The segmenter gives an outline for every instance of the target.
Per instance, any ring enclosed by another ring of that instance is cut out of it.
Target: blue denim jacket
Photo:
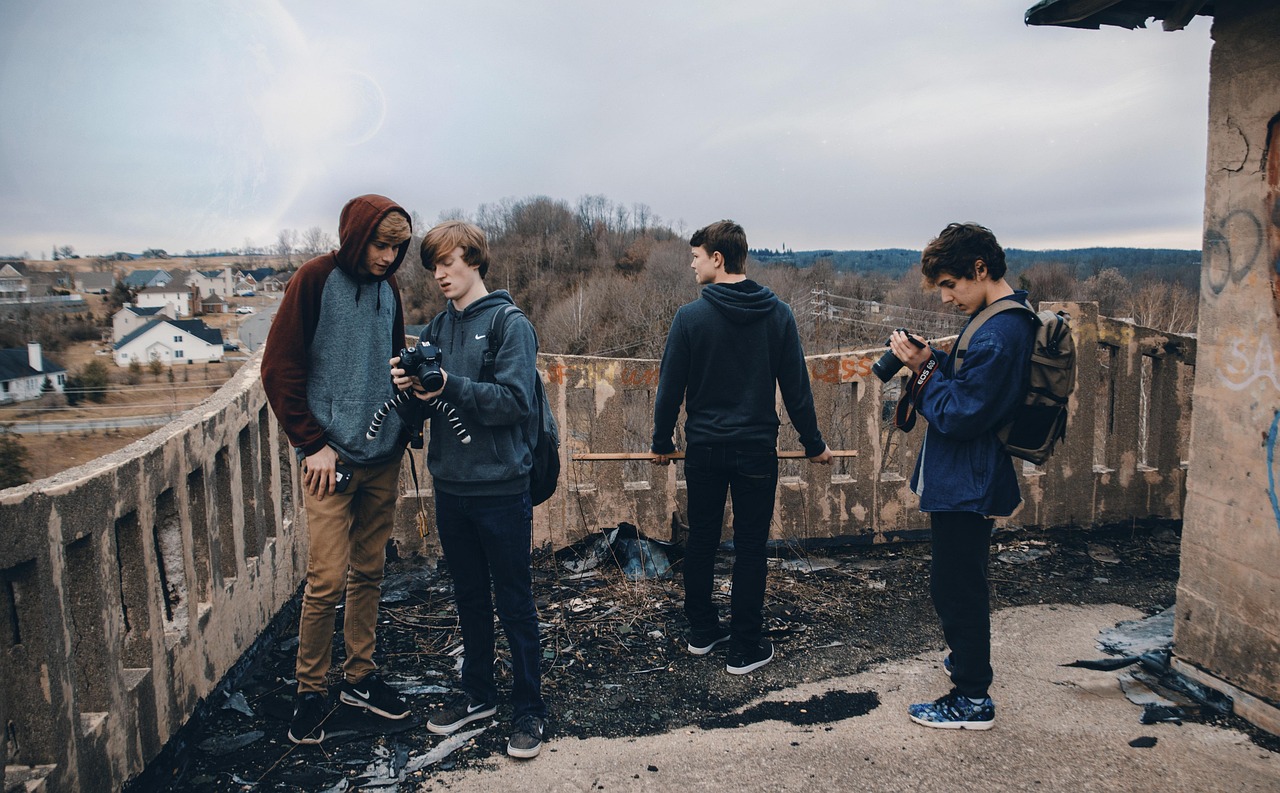
[[[911,482],[911,489],[920,497],[920,511],[970,511],[986,516],[1009,516],[1022,502],[1012,460],[1001,448],[994,432],[1014,407],[1021,402],[1026,394],[1029,358],[1034,338],[1033,319],[1022,312],[1004,312],[988,320],[970,341],[963,368],[956,374],[954,350],[947,355],[935,349],[932,354],[943,363],[916,396],[915,407],[929,423]],[[1027,292],[1019,290],[1007,298],[1026,303]]]

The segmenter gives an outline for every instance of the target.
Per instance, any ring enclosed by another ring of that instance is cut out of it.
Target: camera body
[[[416,377],[428,392],[438,391],[445,384],[440,365],[442,357],[440,349],[424,338],[419,338],[419,344],[402,349],[399,354],[399,367],[412,377]]]
[[[881,358],[872,365],[872,370],[881,381],[886,383],[896,375],[905,364],[897,358],[893,351],[889,350],[884,353]],[[896,331],[906,334],[910,342],[921,349],[926,345],[913,336],[904,328],[897,328]],[[890,341],[886,341],[887,346]]]

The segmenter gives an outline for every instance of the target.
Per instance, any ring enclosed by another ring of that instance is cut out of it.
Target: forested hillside
[[[507,288],[536,324],[544,352],[660,358],[670,320],[679,306],[699,296],[691,269],[687,237],[693,229],[675,230],[643,204],[622,205],[600,195],[583,197],[576,203],[539,196],[482,205],[471,215],[455,209],[439,219],[464,218],[481,225],[490,239],[493,263],[485,281],[490,289]],[[901,325],[933,337],[956,331],[965,318],[941,305],[937,292],[922,290],[918,270],[919,250],[889,249],[872,251],[752,251],[747,275],[772,289],[794,307],[807,352],[818,353],[883,344],[886,331]],[[1032,300],[1095,300],[1103,314],[1177,332],[1194,331],[1199,273],[1199,251],[1096,248],[1064,251],[1008,251],[1011,284],[1029,290]],[[443,307],[443,299],[416,258],[416,239],[411,260],[400,270],[408,323],[423,324]],[[416,230],[428,226],[415,218]]]

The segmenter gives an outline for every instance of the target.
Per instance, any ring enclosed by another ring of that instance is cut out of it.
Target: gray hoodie
[[[532,458],[529,439],[535,437],[537,417],[535,384],[537,343],[532,325],[523,315],[507,316],[496,358],[492,383],[480,380],[484,355],[489,349],[488,335],[494,312],[514,303],[506,290],[497,290],[479,299],[459,313],[450,302],[434,324],[436,338],[429,339],[442,351],[441,367],[448,375],[441,398],[454,407],[473,440],[463,445],[445,421],[431,421],[427,465],[438,490],[458,496],[513,495],[527,491]]]

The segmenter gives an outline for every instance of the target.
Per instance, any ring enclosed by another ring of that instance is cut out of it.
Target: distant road
[[[251,352],[255,351],[265,340],[275,312],[279,306],[277,302],[248,317],[240,324],[239,333],[240,344],[242,349]]]
[[[184,411],[169,413],[141,416],[133,416],[105,419],[88,419],[10,422],[12,431],[19,434],[61,433],[91,430],[100,430],[164,425],[174,419]]]

